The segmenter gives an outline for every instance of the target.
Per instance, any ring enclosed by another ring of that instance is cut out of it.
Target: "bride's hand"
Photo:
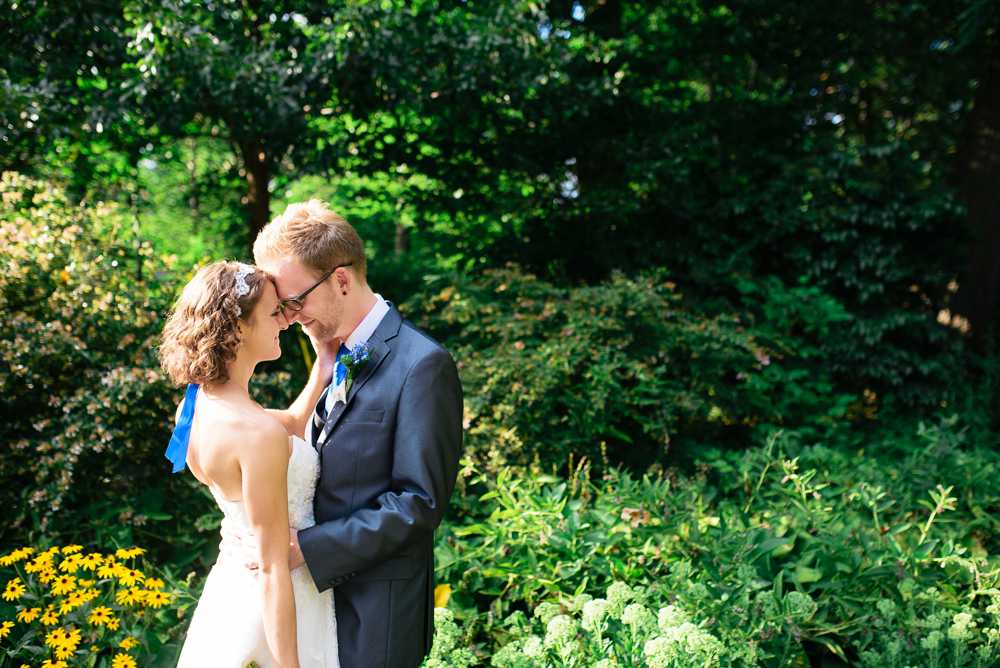
[[[310,336],[313,348],[317,356],[317,361],[327,381],[332,376],[337,359],[337,355],[343,340],[337,338],[324,342],[318,340]]]

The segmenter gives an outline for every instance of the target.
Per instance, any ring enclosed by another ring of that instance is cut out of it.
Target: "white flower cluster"
[[[631,628],[632,632],[636,635],[649,632],[655,631],[657,627],[657,619],[650,610],[643,605],[634,603],[627,606],[622,616],[622,622]]]
[[[603,632],[607,626],[606,621],[610,611],[611,605],[607,599],[594,599],[584,604],[582,615],[582,624],[583,628],[590,632],[597,633]]]
[[[967,644],[973,637],[974,633],[973,629],[977,626],[970,613],[957,613],[952,620],[952,625],[948,630],[947,634],[949,639],[956,644]]]
[[[445,608],[437,607],[435,611],[435,636],[432,650],[425,664],[425,668],[467,668],[477,662],[475,655],[466,647],[455,647],[463,634],[455,623],[453,613]]]
[[[502,648],[492,655],[490,665],[494,668],[535,668],[539,665],[535,658],[535,654],[528,655],[524,649],[525,643],[520,639],[510,642]],[[533,636],[534,640],[540,645],[540,640]]]
[[[546,626],[546,634],[544,642],[544,646],[549,649],[555,649],[561,656],[568,656],[579,652],[579,645],[577,638],[579,631],[579,624],[570,617],[563,615],[557,615],[549,620]]]
[[[722,650],[721,642],[709,633],[688,621],[677,627],[669,627],[662,630],[662,635],[647,642],[644,648],[644,653],[650,668],[669,668],[676,663],[682,662],[694,665],[709,665],[715,662]]]

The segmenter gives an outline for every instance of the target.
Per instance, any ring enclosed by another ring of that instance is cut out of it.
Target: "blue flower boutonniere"
[[[354,380],[357,376],[362,368],[371,358],[375,348],[369,342],[363,342],[358,344],[349,352],[344,354],[341,358],[341,362],[347,370],[347,376],[345,386],[345,393],[349,392]]]

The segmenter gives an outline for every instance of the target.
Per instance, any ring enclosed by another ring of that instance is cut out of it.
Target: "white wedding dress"
[[[244,668],[253,661],[261,668],[273,668],[273,662],[264,633],[259,585],[238,555],[227,558],[220,555],[208,578],[188,632],[177,668]],[[291,571],[296,609],[297,645],[301,668],[340,668],[332,589],[319,593],[307,568],[304,564]],[[320,467],[318,452],[302,439],[293,436],[287,476],[289,525],[300,530],[314,525],[313,498]],[[249,531],[250,525],[243,501],[233,502],[215,496],[217,503],[230,522],[241,532]]]

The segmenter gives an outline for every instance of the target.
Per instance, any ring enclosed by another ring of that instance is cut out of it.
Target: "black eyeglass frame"
[[[321,284],[338,269],[352,266],[354,262],[350,262],[337,266],[332,269],[324,275],[315,283],[295,298],[279,301],[279,306],[283,311],[286,307],[292,311],[300,312],[303,308],[302,300]]]

